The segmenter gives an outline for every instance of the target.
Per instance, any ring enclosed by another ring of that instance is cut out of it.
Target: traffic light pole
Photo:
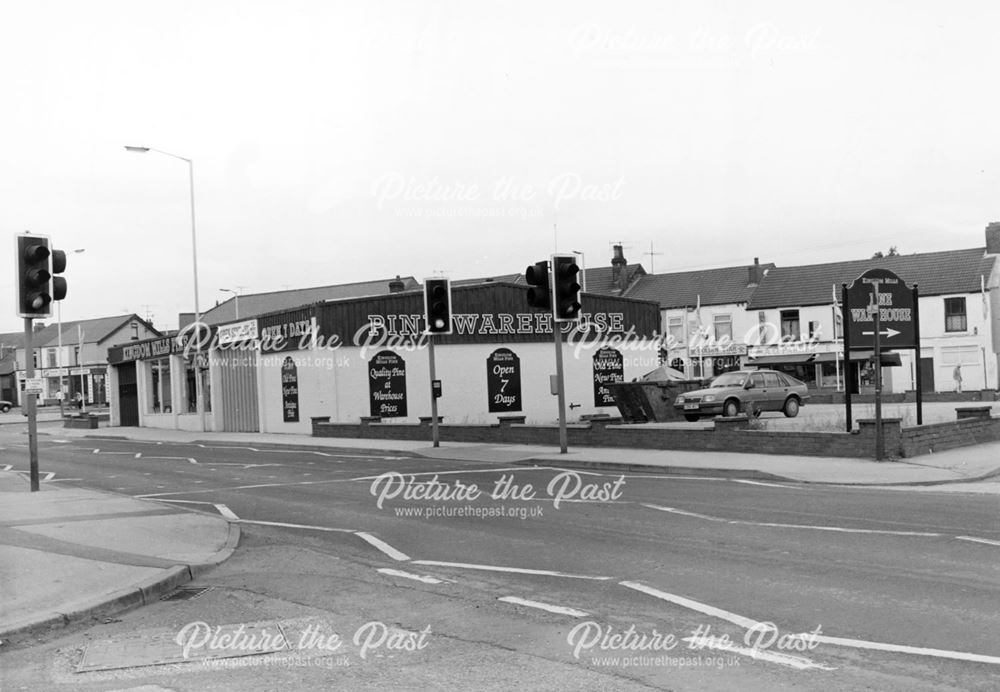
[[[435,448],[439,447],[439,436],[437,399],[434,389],[434,383],[436,379],[435,354],[434,347],[434,336],[430,334],[427,335],[428,341],[429,369],[430,380],[432,428],[432,443]]]
[[[565,395],[563,365],[562,346],[562,323],[553,321],[553,328],[555,348],[557,384],[557,392],[559,416],[559,427],[560,453],[566,454],[568,450],[565,405]]]
[[[28,421],[30,476],[30,489],[32,493],[40,490],[37,439],[36,394],[24,392],[22,404],[26,409]],[[35,376],[33,342],[33,318],[24,318],[25,342],[25,358],[26,378],[31,380]]]

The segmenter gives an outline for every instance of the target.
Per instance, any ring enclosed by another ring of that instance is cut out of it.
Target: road
[[[442,460],[289,448],[255,448],[61,438],[41,436],[42,472],[55,474],[46,482],[78,485],[148,498],[240,521],[245,536],[234,558],[198,580],[212,590],[189,602],[156,604],[121,616],[121,622],[71,630],[31,648],[3,653],[3,669],[20,671],[15,681],[47,680],[45,689],[106,689],[155,684],[171,689],[247,689],[264,679],[266,689],[381,688],[421,689],[443,685],[496,689],[994,689],[1000,672],[1000,645],[991,634],[1000,630],[1000,505],[993,495],[800,485],[637,474],[592,473],[456,459]],[[191,664],[151,666],[140,654],[122,669],[74,672],[84,642],[113,642],[124,651],[158,627],[175,632],[194,619],[229,625],[277,618],[286,623],[316,617],[348,639],[367,622],[387,623],[424,636],[425,647],[410,651],[386,651],[361,659],[356,645],[345,660],[329,667],[190,669]],[[0,431],[4,465],[27,469],[24,437]]]

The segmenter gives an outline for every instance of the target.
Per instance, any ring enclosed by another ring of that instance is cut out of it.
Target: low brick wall
[[[574,446],[697,451],[718,451],[781,455],[875,458],[875,420],[859,419],[858,430],[851,432],[794,432],[753,429],[747,417],[742,415],[734,418],[716,418],[712,428],[666,427],[635,425],[619,425],[617,421],[593,420],[586,424],[571,424],[567,426],[568,445]],[[988,407],[957,408],[958,421],[902,429],[900,418],[882,418],[885,459],[912,457],[958,447],[1000,440],[1000,418],[990,418]],[[469,425],[439,424],[439,440],[451,442],[518,444],[558,446],[560,429],[555,425],[525,425],[521,416],[502,416],[497,424]],[[420,424],[382,423],[378,418],[366,418],[356,423],[330,423],[328,417],[312,418],[312,435],[318,437],[431,441],[430,419],[422,420]]]

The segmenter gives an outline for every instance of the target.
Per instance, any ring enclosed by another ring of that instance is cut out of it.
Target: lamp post
[[[235,301],[235,319],[239,321],[239,293],[235,290],[227,288],[220,288],[219,290],[223,292],[231,293],[234,297]]]
[[[197,340],[197,351],[195,362],[196,408],[201,420],[202,432],[206,429],[205,411],[202,381],[200,367],[201,353],[199,292],[198,287],[197,247],[196,234],[193,160],[165,151],[148,147],[126,145],[125,150],[136,153],[147,153],[151,151],[181,160],[188,164],[189,174],[189,186],[193,271],[195,320],[195,336]]]
[[[59,397],[60,414],[64,415],[64,399],[65,395],[64,388],[63,349],[62,340],[61,301],[56,301],[57,315],[57,366],[59,373]],[[85,252],[85,248],[72,250],[72,254],[79,254]]]

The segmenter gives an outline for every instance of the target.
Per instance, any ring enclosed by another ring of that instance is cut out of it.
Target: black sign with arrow
[[[916,320],[913,290],[894,273],[886,269],[876,268],[866,272],[856,279],[847,289],[847,304],[845,308],[845,320],[849,333],[851,349],[873,349],[875,341],[874,325],[876,308],[879,314],[881,346],[887,349],[911,349],[917,347]],[[873,303],[876,295],[878,304]]]

